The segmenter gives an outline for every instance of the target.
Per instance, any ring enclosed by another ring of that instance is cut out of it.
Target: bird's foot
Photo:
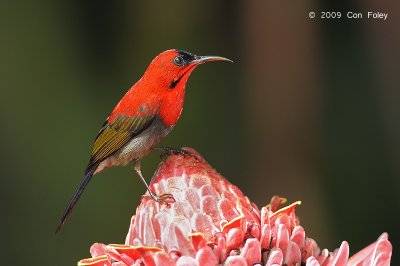
[[[150,195],[142,195],[142,199],[150,199],[154,200],[159,203],[164,204],[165,204],[168,206],[170,206],[168,205],[176,202],[172,194],[167,194],[169,193],[158,195],[157,195],[154,193],[150,193]]]
[[[161,151],[160,152],[160,158],[164,160],[169,155],[177,155],[190,156],[196,159],[196,160],[200,160],[199,159],[196,155],[191,152],[187,150],[182,148],[170,147],[156,147],[153,149]]]

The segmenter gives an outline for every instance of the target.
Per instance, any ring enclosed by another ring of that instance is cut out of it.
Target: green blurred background
[[[60,234],[55,236],[54,231],[67,203],[79,182],[88,159],[92,142],[104,120],[123,94],[142,74],[155,55],[166,49],[179,48],[203,55],[220,55],[233,59],[235,64],[213,63],[199,67],[188,82],[184,113],[171,135],[161,143],[165,146],[190,146],[195,148],[215,167],[261,207],[274,193],[287,197],[289,201],[302,200],[298,213],[307,233],[321,246],[332,250],[347,240],[353,253],[375,240],[382,232],[387,231],[394,246],[393,265],[400,264],[398,251],[400,232],[400,122],[400,74],[400,7],[397,1],[282,1],[77,1],[38,1],[2,1],[0,10],[1,34],[1,79],[0,114],[3,126],[0,134],[1,156],[1,257],[10,265],[74,265],[81,258],[90,257],[89,248],[93,242],[122,243],[132,215],[145,189],[130,167],[110,169],[95,177]],[[387,21],[338,19],[321,20],[318,11],[358,12],[377,11],[390,13]],[[152,154],[143,160],[143,172],[149,180],[159,161],[158,154]],[[317,18],[309,19],[308,12],[317,11]]]

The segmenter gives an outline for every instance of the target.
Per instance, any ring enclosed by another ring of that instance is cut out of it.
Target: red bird
[[[170,194],[156,195],[149,187],[141,173],[140,166],[140,160],[148,153],[171,131],[177,122],[182,112],[185,93],[185,86],[191,73],[199,65],[211,61],[232,61],[226,58],[215,56],[199,56],[180,50],[175,49],[162,52],[152,61],[142,77],[123,97],[111,113],[100,130],[94,142],[89,163],[86,169],[82,180],[71,200],[56,230],[57,233],[66,221],[92,176],[112,166],[125,165],[132,162],[134,169],[146,186],[151,198],[162,203],[174,202],[174,197]]]

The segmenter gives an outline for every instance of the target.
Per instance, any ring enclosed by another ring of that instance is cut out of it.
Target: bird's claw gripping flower
[[[166,206],[169,206],[171,204],[176,202],[176,201],[172,194],[165,193],[167,194],[158,195],[154,194],[146,195],[142,195],[142,199],[154,200],[155,201],[162,204],[166,204]]]
[[[218,56],[199,56],[180,50],[174,49],[165,51],[158,55],[150,64],[142,77],[123,97],[108,117],[99,132],[94,142],[89,163],[82,180],[66,209],[56,230],[57,233],[66,221],[92,176],[112,166],[134,164],[136,173],[144,183],[153,199],[163,203],[168,202],[162,198],[153,197],[154,192],[150,190],[140,171],[140,160],[171,131],[179,119],[183,108],[186,83],[193,70],[198,66],[206,62],[217,61],[232,61],[226,58]]]
[[[196,159],[197,160],[199,160],[196,155],[191,152],[190,151],[183,148],[171,147],[157,147],[153,149],[155,150],[159,150],[161,152],[160,154],[160,158],[163,160],[167,159],[169,155],[178,155],[180,154],[186,156],[190,156]]]
[[[168,207],[152,201],[142,200],[131,220],[125,244],[93,244],[90,251],[93,258],[82,260],[77,265],[106,265],[110,266],[133,265],[155,265],[159,266],[184,265],[202,266],[207,265],[263,265],[276,266],[280,265],[333,266],[354,266],[358,265],[381,266],[390,265],[392,247],[385,232],[375,242],[349,258],[349,244],[344,240],[338,249],[332,252],[325,249],[320,249],[315,241],[307,236],[294,211],[300,204],[299,200],[282,208],[287,199],[274,196],[268,205],[259,209],[236,187],[219,174],[194,150],[187,149],[199,158],[199,161],[192,157],[172,154],[160,165],[149,186],[158,194],[171,193],[177,201]]]

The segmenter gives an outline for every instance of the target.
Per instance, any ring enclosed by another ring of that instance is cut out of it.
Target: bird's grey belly
[[[97,168],[95,174],[103,170],[112,166],[121,165],[125,165],[131,162],[139,159],[146,155],[156,145],[170,132],[172,128],[167,126],[157,117],[148,128],[133,138],[125,145],[115,153],[111,156],[103,161]]]

